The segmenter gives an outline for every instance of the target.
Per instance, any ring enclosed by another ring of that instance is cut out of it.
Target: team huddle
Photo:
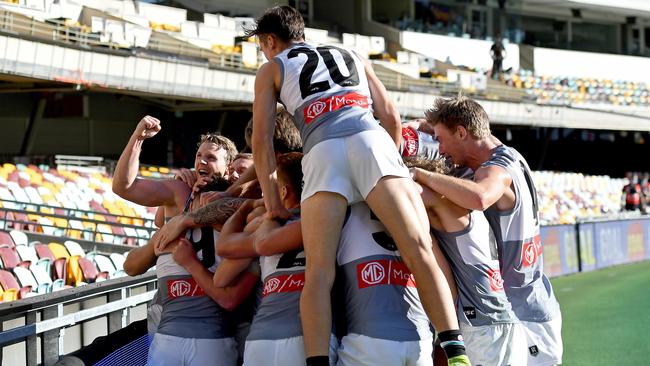
[[[212,134],[201,136],[193,170],[182,170],[177,179],[155,180],[137,178],[141,145],[161,129],[160,121],[148,115],[139,122],[117,165],[113,183],[115,193],[138,204],[159,207],[158,230],[147,245],[131,251],[123,268],[132,276],[156,266],[159,290],[149,311],[149,365],[369,365],[434,365],[434,346],[438,344],[445,353],[435,357],[435,365],[554,365],[562,363],[561,313],[548,278],[544,274],[536,193],[528,164],[520,154],[491,135],[488,116],[477,102],[462,96],[449,99],[437,98],[422,120],[402,125],[398,111],[370,65],[352,50],[304,43],[304,21],[294,8],[283,6],[269,9],[250,31],[269,61],[257,71],[252,119],[245,134],[253,155],[239,154],[229,138]]]

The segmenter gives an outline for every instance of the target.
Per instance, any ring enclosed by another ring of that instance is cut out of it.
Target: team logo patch
[[[532,240],[523,244],[522,249],[522,267],[527,267],[531,266],[537,262],[537,259],[542,255],[542,250],[541,239],[539,235],[536,235]]]
[[[306,124],[310,123],[317,118],[328,112],[335,111],[344,107],[353,106],[364,108],[369,108],[369,102],[368,97],[354,92],[346,94],[328,97],[314,101],[303,109],[303,116]]]
[[[529,353],[533,356],[537,356],[539,353],[538,347],[535,345],[528,347],[529,351]]]
[[[265,281],[262,295],[263,297],[274,293],[284,293],[300,291],[303,289],[305,279],[304,272],[287,275],[282,275],[269,278]]]
[[[488,269],[488,272],[490,287],[492,291],[503,291],[503,280],[502,275],[500,270],[490,269]]]
[[[417,155],[419,142],[418,141],[417,132],[411,128],[402,128],[403,149],[402,156],[413,156]]]
[[[202,296],[206,295],[205,294],[204,290],[198,285],[194,279],[191,278],[187,279],[173,279],[167,280],[168,297],[173,299],[174,298],[183,297]]]
[[[356,264],[357,272],[358,286],[360,289],[380,285],[393,285],[409,287],[415,287],[415,279],[404,263],[394,260],[383,259]]]

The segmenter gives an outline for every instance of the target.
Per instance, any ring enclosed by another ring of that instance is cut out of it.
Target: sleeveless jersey
[[[171,254],[166,254],[158,257],[156,264],[156,271],[158,278],[158,295],[162,308],[161,319],[157,329],[157,333],[186,338],[194,338],[213,339],[233,337],[233,330],[225,311],[200,288],[189,272],[175,262]],[[215,243],[218,237],[218,232],[209,227],[195,228],[187,233],[187,237],[192,243],[199,259],[206,268],[213,272],[221,259],[215,255]]]
[[[504,291],[497,250],[496,239],[482,211],[471,211],[470,216],[470,223],[464,230],[448,233],[432,230],[447,256],[455,278],[458,290],[457,312],[461,323],[473,326],[481,326],[506,323],[512,323],[517,321]]]
[[[364,202],[352,204],[341,234],[341,239],[337,254],[337,264],[344,283],[346,320],[348,332],[386,340],[399,341],[417,341],[432,338],[430,323],[424,311],[418,295],[413,276],[401,259],[394,242],[387,234],[383,225],[374,216]]]
[[[287,253],[259,257],[263,286],[262,298],[253,320],[247,340],[274,340],[302,336],[302,330],[300,318],[300,297],[305,277],[305,254],[301,248]],[[288,221],[287,223],[300,219],[296,217]]]
[[[543,272],[543,260],[538,213],[537,194],[528,165],[522,156],[513,148],[502,145],[495,149],[489,160],[480,166],[498,166],[506,170],[510,174],[516,198],[514,209],[507,211],[500,212],[495,205],[486,210],[485,214],[494,231],[497,242],[505,291],[518,318],[523,321],[541,322],[551,320],[559,311],[559,306],[555,298],[550,282]]]
[[[432,160],[436,159],[440,157],[439,150],[439,144],[435,139],[435,137],[429,134],[421,132],[409,127],[402,128],[402,138],[400,144],[399,150],[402,156],[408,157],[413,156],[420,156]]]
[[[363,63],[357,54],[347,49],[331,46],[316,46],[305,43],[296,43],[273,58],[280,65],[281,73],[280,99],[289,113],[293,115],[295,124],[300,132],[303,143],[303,150],[306,154],[313,146],[324,140],[351,135],[362,131],[381,128],[372,115],[372,100]]]

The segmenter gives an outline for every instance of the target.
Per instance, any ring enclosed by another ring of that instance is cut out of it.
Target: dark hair
[[[267,10],[263,15],[256,19],[255,27],[251,29],[247,29],[245,33],[247,37],[268,34],[276,35],[279,39],[285,42],[296,41],[302,41],[304,38],[304,29],[305,27],[303,18],[297,10],[290,6],[276,6]]]
[[[284,107],[278,107],[277,109],[273,141],[274,151],[277,153],[299,152],[302,148],[302,141],[299,132],[295,126],[293,121],[293,117],[286,111]],[[245,139],[248,145],[252,148],[251,144],[253,125],[253,120],[250,119],[245,129]]]
[[[277,160],[277,173],[279,177],[291,187],[295,195],[300,198],[302,191],[302,182],[303,176],[301,162],[303,154],[298,152],[291,152],[279,156]]]

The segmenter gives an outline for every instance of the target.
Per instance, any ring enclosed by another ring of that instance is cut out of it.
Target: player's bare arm
[[[453,232],[460,231],[466,228],[469,223],[468,209],[461,207],[438,193],[433,191],[427,187],[422,187],[421,197],[429,215],[429,220],[432,227],[438,231],[447,232]]]
[[[364,61],[364,66],[373,103],[373,109],[375,114],[379,119],[382,126],[389,134],[395,143],[397,147],[399,147],[401,138],[401,119],[397,108],[389,97],[385,87],[376,75],[371,65],[368,61]]]
[[[300,221],[295,221],[282,225],[276,220],[265,218],[254,234],[254,249],[258,255],[269,256],[303,248],[302,231]]]
[[[454,177],[438,173],[429,172],[420,168],[414,168],[413,173],[414,179],[419,183],[444,196],[453,202],[462,207],[469,209],[482,211],[490,207],[503,197],[506,192],[510,190],[511,178],[509,174],[502,168],[494,166],[482,167],[476,170],[473,181]]]
[[[169,180],[159,180],[141,179],[137,178],[139,167],[139,159],[142,148],[143,142],[147,139],[154,137],[161,129],[160,120],[150,116],[145,116],[138,124],[123,151],[117,163],[113,178],[112,184],[113,192],[125,199],[138,204],[151,207],[158,206],[174,206],[176,203],[173,185]]]
[[[278,191],[276,168],[276,160],[272,142],[275,125],[275,118],[277,106],[279,81],[275,83],[280,73],[278,64],[274,62],[268,62],[259,68],[255,81],[255,98],[253,104],[253,129],[252,140],[255,169],[263,194],[268,216],[272,218],[276,217],[285,219],[290,217],[289,211],[284,208],[280,199]]]
[[[130,276],[134,276],[142,274],[149,270],[149,269],[155,265],[157,258],[156,254],[154,252],[154,243],[150,240],[146,245],[132,249],[127,256],[123,265],[124,271]]]
[[[255,204],[253,200],[248,200],[240,206],[238,210],[229,218],[223,226],[218,240],[217,249],[217,254],[221,257],[229,259],[250,258],[258,256],[254,250],[252,232],[245,230],[247,216],[255,209]]]
[[[258,277],[247,271],[235,281],[232,286],[226,287],[216,287],[213,282],[213,274],[203,266],[197,258],[191,243],[187,239],[181,238],[179,243],[172,254],[175,261],[189,272],[200,287],[216,302],[222,307],[227,310],[234,310],[250,293],[256,285]]]
[[[203,226],[215,226],[219,228],[237,209],[247,199],[239,198],[224,198],[213,202],[188,214],[175,216],[154,235],[156,243],[155,244],[157,251],[161,251],[172,241],[181,235],[186,229]]]

